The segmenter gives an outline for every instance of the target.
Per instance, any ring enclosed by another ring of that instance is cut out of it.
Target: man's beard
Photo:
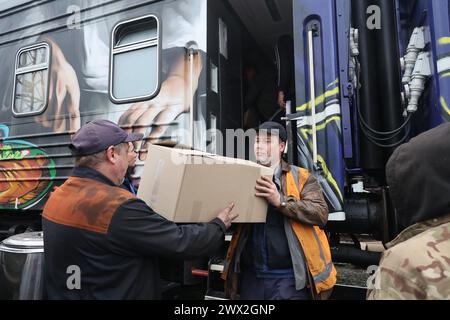
[[[257,163],[263,166],[265,166],[270,167],[272,163],[272,159],[268,157],[261,157],[255,161],[257,162]]]

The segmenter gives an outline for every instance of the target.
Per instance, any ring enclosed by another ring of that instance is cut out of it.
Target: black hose
[[[409,135],[410,131],[410,127],[408,126],[404,136],[403,135],[402,139],[397,142],[391,144],[387,144],[389,145],[379,143],[374,139],[373,139],[371,135],[369,135],[361,126],[361,128],[363,132],[369,140],[374,144],[382,148],[393,148],[398,146],[405,142]],[[389,139],[391,139],[396,136],[394,136]]]
[[[361,112],[360,108],[359,93],[359,86],[358,86],[357,93],[357,98],[356,105],[360,127],[362,131],[368,140],[377,146],[383,148],[391,148],[396,147],[400,145],[406,141],[409,135],[410,131],[410,126],[408,126],[411,118],[411,114],[409,114],[402,125],[396,129],[389,131],[379,131],[372,128],[370,126],[364,119]],[[407,129],[403,137],[397,142],[390,144],[384,144],[380,142],[391,140],[399,135],[406,126]],[[360,65],[359,61],[355,56],[356,64],[358,85],[360,77]],[[374,136],[374,134],[384,136],[388,136],[382,138]]]

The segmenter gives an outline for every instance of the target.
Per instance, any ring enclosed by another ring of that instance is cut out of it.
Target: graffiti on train
[[[2,134],[0,141],[0,209],[28,209],[32,207],[45,197],[53,185],[53,181],[56,175],[55,163],[44,150],[33,144],[24,140],[8,139],[9,133],[9,127],[0,124],[0,130]]]

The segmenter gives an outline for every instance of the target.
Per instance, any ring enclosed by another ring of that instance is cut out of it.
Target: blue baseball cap
[[[69,147],[75,155],[80,156],[91,155],[106,150],[108,147],[120,144],[120,143],[138,141],[143,139],[143,134],[129,134],[122,129],[115,123],[107,120],[94,120],[86,124],[79,129],[72,138]]]

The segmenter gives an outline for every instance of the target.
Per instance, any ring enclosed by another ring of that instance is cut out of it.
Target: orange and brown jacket
[[[161,297],[159,265],[159,258],[164,257],[172,259],[191,259],[211,255],[223,244],[225,225],[217,218],[209,223],[179,226],[165,219],[128,191],[116,186],[102,174],[90,168],[77,167],[70,178],[52,192],[43,212],[43,219],[45,267],[45,281],[49,299],[157,299]],[[77,267],[80,271],[79,288],[68,286]]]

